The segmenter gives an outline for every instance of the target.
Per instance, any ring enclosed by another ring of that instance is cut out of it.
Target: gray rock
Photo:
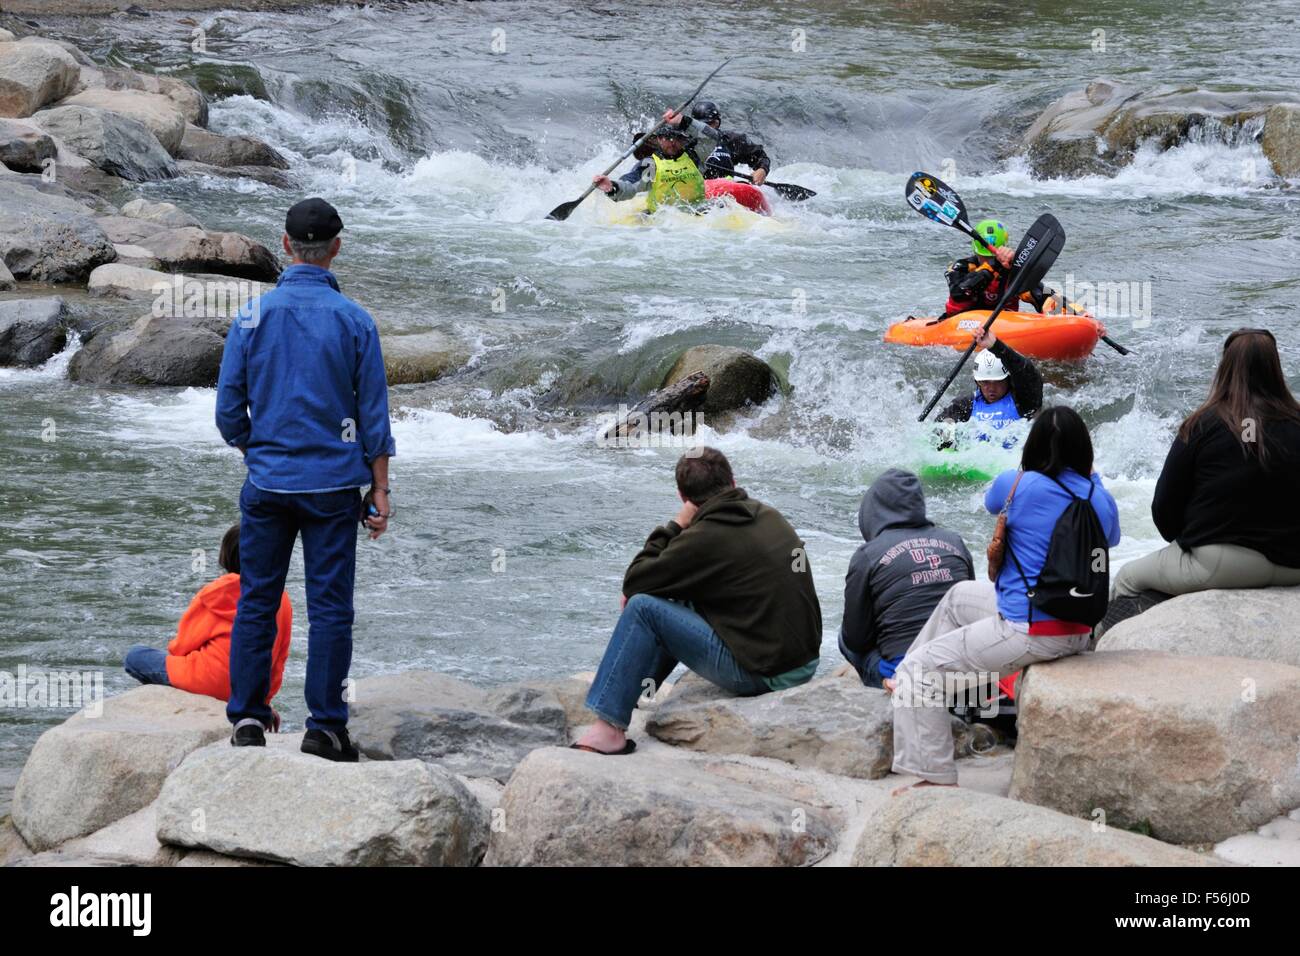
[[[129,327],[96,335],[73,356],[68,369],[69,379],[78,382],[97,385],[171,386],[212,387],[217,382],[224,345],[224,332],[230,324],[230,318],[196,319],[149,315],[142,317]]]
[[[134,70],[110,67],[103,67],[98,70],[98,79],[108,90],[132,90],[164,96],[171,100],[187,122],[206,127],[208,120],[208,102],[202,93],[184,81],[175,78],[143,73]],[[83,80],[87,71],[83,68]]]
[[[1188,657],[1148,651],[1113,651],[1083,655],[1029,668],[1018,689],[1018,737],[1010,797],[1076,816],[1091,817],[1100,809],[1111,827],[1140,828],[1161,840],[1178,843],[1208,843],[1251,830],[1300,805],[1300,669],[1271,662],[1224,657]]]
[[[510,866],[808,866],[834,851],[836,819],[822,807],[792,797],[779,786],[763,790],[764,771],[746,767],[741,781],[695,761],[636,754],[629,757],[607,757],[561,748],[534,750],[518,767],[504,790],[485,865]]]
[[[2,259],[0,259],[0,291],[11,291],[17,287],[17,282]]]
[[[16,120],[0,119],[0,161],[11,170],[26,172],[42,172],[46,161],[54,158],[58,151],[51,137],[33,124]]]
[[[432,331],[415,334],[384,336],[380,342],[389,386],[435,381],[469,361],[469,350],[445,333]]]
[[[178,153],[178,158],[220,167],[261,166],[284,170],[289,168],[289,164],[279,152],[262,140],[249,136],[229,136],[213,133],[190,123],[186,129]]]
[[[40,852],[101,829],[149,805],[157,796],[165,779],[187,753],[230,733],[222,701],[152,684],[103,701],[100,717],[82,711],[41,735],[31,751],[15,789],[12,816],[14,824],[32,849]]]
[[[1300,103],[1286,103],[1272,106],[1266,113],[1260,145],[1278,176],[1290,179],[1300,177]]]
[[[565,713],[557,698],[545,691],[517,684],[488,691],[430,671],[408,671],[356,681],[349,726],[363,754],[375,760],[401,760],[413,758],[438,764],[455,773],[473,777],[489,777],[505,782],[519,762],[534,749],[567,742]]]
[[[574,676],[561,679],[528,681],[522,685],[553,696],[559,703],[564,713],[567,732],[571,735],[578,728],[593,723],[595,719],[594,715],[586,709],[585,700],[591,686],[591,679]]]
[[[873,808],[852,855],[853,866],[976,866],[980,867],[1043,866],[1212,866],[1221,864],[1209,857],[1110,826],[1095,829],[1093,823],[1043,808],[964,788],[914,788]]]
[[[157,838],[156,801],[149,805],[91,834],[64,843],[57,849],[58,853],[74,857],[92,857],[119,862],[123,865],[154,866],[173,866],[183,857],[183,851],[160,843]]]
[[[749,404],[761,404],[767,400],[776,388],[776,379],[770,367],[752,354],[737,348],[713,345],[703,345],[690,348],[679,357],[664,379],[661,388],[667,388],[697,372],[703,372],[709,379],[709,387],[701,411],[705,413],[716,413],[737,409]]]
[[[1300,619],[1300,587],[1202,591],[1174,597],[1109,629],[1098,641],[1097,651],[1126,650],[1152,650],[1190,656],[1217,656],[1256,659],[1300,667],[1300,641],[1297,637],[1297,623]]]
[[[163,269],[168,271],[194,273],[214,273],[252,280],[273,281],[278,278],[281,268],[276,257],[267,247],[241,234],[232,232],[208,232],[199,228],[187,227],[160,231],[142,238],[137,242],[160,262]]]
[[[32,121],[55,138],[68,149],[100,170],[133,182],[153,181],[173,178],[178,175],[178,168],[168,153],[145,125],[127,116],[101,109],[71,105],[43,110],[33,115]]]
[[[6,182],[0,193],[0,257],[15,278],[55,283],[82,281],[98,265],[112,261],[116,255],[111,241],[94,220],[90,210],[73,200],[40,192],[27,185]]]
[[[237,867],[282,867],[287,865],[270,861],[229,856],[206,850],[192,850],[186,853],[174,866],[186,868]]]
[[[172,227],[152,221],[116,215],[96,217],[97,223],[114,244],[130,244],[137,245],[145,238]]]
[[[191,755],[167,779],[158,802],[158,838],[163,843],[205,849],[230,856],[258,858],[305,866],[474,866],[480,861],[487,845],[488,819],[478,800],[450,772],[417,760],[335,763],[282,748],[235,748],[216,744]]]
[[[13,824],[11,818],[7,816],[0,820],[0,867],[8,866],[15,863],[19,860],[33,855],[32,851]]]
[[[63,300],[57,297],[38,299],[15,299],[0,301],[0,366],[21,366],[30,367],[42,364],[63,349],[66,343],[66,308]]]
[[[181,174],[188,176],[206,176],[219,178],[250,179],[278,189],[291,189],[295,187],[295,180],[285,172],[270,166],[240,166],[222,167],[190,160],[179,160],[178,165]]]
[[[175,102],[166,96],[132,89],[113,90],[107,89],[88,89],[60,101],[57,106],[78,106],[107,111],[136,121],[146,126],[166,151],[174,157],[179,153],[187,125],[185,116]]]
[[[47,104],[73,92],[78,84],[80,68],[74,57],[56,43],[36,37],[30,37],[17,41],[0,43],[0,116],[20,118],[30,116]]]
[[[122,216],[169,228],[201,227],[201,222],[174,204],[166,202],[150,202],[140,197],[123,205],[121,209]]]

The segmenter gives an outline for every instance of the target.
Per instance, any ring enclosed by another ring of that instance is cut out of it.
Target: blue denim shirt
[[[312,265],[293,265],[281,274],[276,288],[244,306],[227,334],[218,385],[216,423],[225,442],[245,450],[250,482],[266,492],[311,493],[357,488],[372,482],[370,464],[375,458],[395,454],[395,443],[390,430],[386,376],[377,329],[369,313],[343,295],[332,273]]]

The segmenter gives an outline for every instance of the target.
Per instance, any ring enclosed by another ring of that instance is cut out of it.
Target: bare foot
[[[957,784],[942,784],[933,782],[926,780],[919,780],[916,783],[898,788],[891,792],[891,796],[895,797],[899,796],[912,789],[917,789],[925,787],[957,787]]]
[[[624,748],[626,744],[626,736],[625,732],[602,720],[596,720],[576,742],[580,746],[585,746],[604,753],[616,753]]]

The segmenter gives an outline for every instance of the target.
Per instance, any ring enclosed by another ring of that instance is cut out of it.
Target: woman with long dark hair
[[[1118,543],[1120,533],[1117,506],[1093,469],[1093,448],[1086,425],[1072,408],[1057,405],[1040,411],[1023,446],[1021,469],[999,475],[986,494],[985,506],[992,514],[1006,513],[1005,557],[995,582],[960,582],[952,586],[935,609],[897,669],[895,682],[885,684],[894,694],[894,772],[921,777],[921,784],[955,785],[957,781],[946,689],[959,674],[965,684],[993,682],[1032,664],[1079,653],[1088,647],[1092,628],[1086,623],[1056,619],[1030,603],[1029,595],[1044,568],[1056,523],[1075,500],[1085,499],[1096,513],[1109,547]]]
[[[1208,589],[1300,585],[1300,405],[1288,387],[1274,336],[1264,329],[1239,329],[1228,336],[1207,400],[1183,421],[1171,446],[1154,493],[1151,516],[1169,546],[1124,565],[1115,576],[1112,603],[1098,633],[1168,597]]]

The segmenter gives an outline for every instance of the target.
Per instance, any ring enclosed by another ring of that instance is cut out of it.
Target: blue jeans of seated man
[[[171,686],[166,668],[167,652],[144,645],[136,645],[129,649],[124,659],[124,669],[131,676],[143,684],[157,684]]]
[[[343,695],[352,655],[353,597],[361,499],[358,489],[319,493],[277,493],[262,491],[246,480],[241,492],[240,553],[241,592],[231,638],[230,662],[231,694],[226,713],[232,724],[249,717],[270,726],[273,712],[266,702],[270,688],[272,655],[276,634],[276,620],[295,540],[302,535],[308,622],[308,655],[305,695],[310,715],[306,721],[307,729],[340,730],[346,727],[349,712]]]
[[[853,651],[846,646],[842,634],[839,639],[839,648],[842,655],[845,659],[858,673],[863,684],[868,687],[883,688],[882,676],[880,669],[882,659],[877,649],[873,648],[864,654]]]
[[[645,682],[650,679],[652,692],[657,691],[679,662],[716,685],[742,696],[765,694],[769,689],[760,676],[743,668],[702,616],[686,605],[668,599],[639,594],[630,598],[618,621],[586,700],[586,706],[600,718],[613,726],[626,730],[638,699],[647,689]]]

